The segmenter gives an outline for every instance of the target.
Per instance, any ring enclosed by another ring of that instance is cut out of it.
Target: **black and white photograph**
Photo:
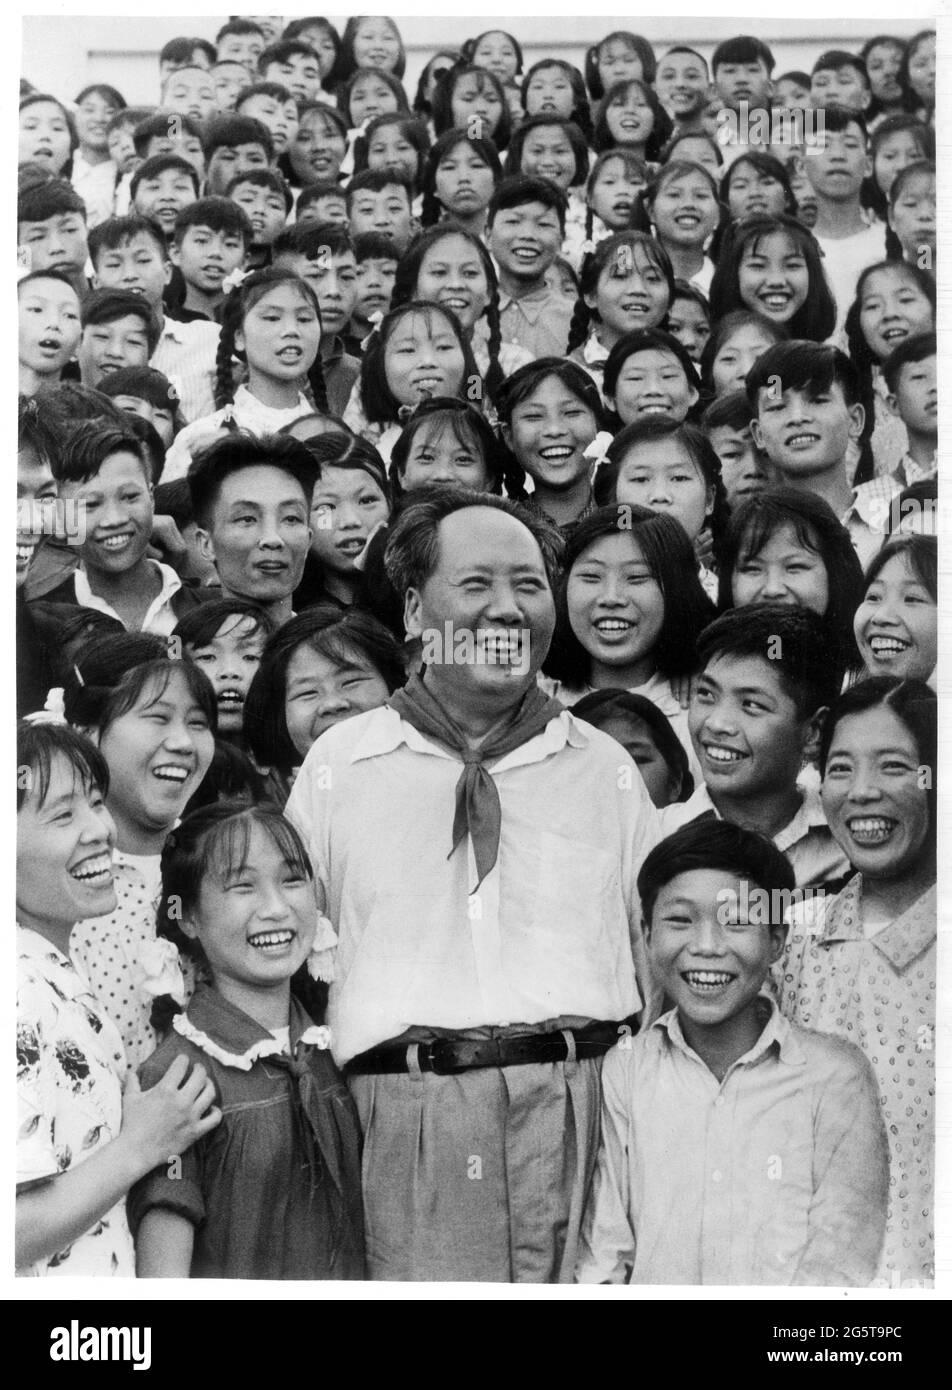
[[[262,16],[20,14],[16,245],[17,348],[16,743],[16,1203],[7,1297],[102,1300],[174,1297],[360,1298],[399,1283],[391,1298],[610,1297],[865,1299],[878,1317],[949,1290],[952,1258],[936,1232],[950,1210],[947,1113],[949,1062],[939,974],[939,564],[938,227],[937,17],[924,6],[830,18],[819,6],[783,14]],[[63,1311],[48,1354],[54,1360],[107,1360],[106,1346]],[[902,1360],[882,1326],[852,1331],[825,1359]]]

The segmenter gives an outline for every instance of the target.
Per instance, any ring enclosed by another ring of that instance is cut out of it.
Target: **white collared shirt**
[[[236,390],[233,404],[224,407],[195,421],[179,433],[167,455],[162,482],[172,481],[186,476],[194,451],[215,439],[227,417],[232,418],[238,427],[260,436],[276,434],[285,426],[304,415],[312,413],[313,408],[303,394],[299,394],[297,405],[287,408],[273,408],[260,401],[242,384]]]
[[[635,764],[615,741],[564,713],[490,768],[502,803],[498,861],[473,895],[477,874],[469,840],[451,853],[456,787],[463,768],[460,758],[426,738],[387,706],[343,721],[317,739],[298,774],[286,810],[309,844],[321,906],[340,937],[328,1009],[335,1059],[340,1063],[419,1024],[452,1029],[538,1022],[561,1015],[618,1020],[657,1002],[650,986],[636,888],[637,871],[657,837],[658,818]]]
[[[214,390],[216,374],[216,359],[220,335],[220,325],[208,321],[181,322],[165,316],[158,343],[149,364],[161,372],[171,381],[179,396],[182,413],[187,422],[192,422],[215,411]],[[167,469],[162,481],[172,480]]]
[[[160,591],[147,610],[139,631],[165,636],[171,634],[178,620],[171,606],[171,599],[182,587],[182,580],[171,567],[161,562],[152,560],[150,564],[154,565],[160,572],[162,583]],[[121,618],[108,602],[91,590],[85,570],[79,567],[74,573],[76,601],[81,606],[97,610],[121,622]]]

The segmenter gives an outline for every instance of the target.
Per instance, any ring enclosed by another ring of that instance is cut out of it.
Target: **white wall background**
[[[486,29],[503,28],[515,34],[524,48],[527,66],[541,56],[559,55],[581,67],[587,45],[616,29],[629,29],[645,34],[660,55],[673,42],[689,43],[709,58],[717,41],[738,33],[754,33],[770,44],[777,61],[776,72],[809,68],[822,50],[835,46],[858,51],[865,39],[881,32],[906,37],[933,24],[918,3],[902,18],[823,19],[814,14],[797,18],[643,17],[498,16],[473,14],[477,7],[464,6],[462,14],[431,17],[401,16],[398,21],[409,56],[405,82],[411,101],[421,68],[437,48],[453,46]],[[158,102],[158,52],[167,40],[182,34],[212,39],[228,16],[79,16],[62,14],[22,17],[22,74],[36,86],[69,101],[90,81],[108,81],[117,87],[132,105]],[[327,16],[342,31],[347,17]]]

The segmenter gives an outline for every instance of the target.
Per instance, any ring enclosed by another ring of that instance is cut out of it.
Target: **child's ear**
[[[508,423],[502,422],[500,427],[503,441],[507,448],[511,451],[513,451],[511,426]]]
[[[771,965],[775,964],[782,956],[787,936],[787,927],[783,923],[777,924],[771,922],[768,929],[770,938],[769,959]]]
[[[767,457],[769,457],[765,440],[758,417],[751,418],[750,427],[751,436],[756,447]]]
[[[803,756],[804,762],[816,762],[819,756],[820,744],[825,723],[829,712],[828,707],[820,707],[806,723],[803,750]]]
[[[857,403],[849,407],[848,410],[850,420],[849,433],[850,440],[858,440],[862,434],[866,419],[866,411],[862,404]]]
[[[171,279],[172,267],[180,265],[180,247],[173,241],[169,247],[169,259],[167,263],[168,271],[168,279],[166,283]]]
[[[896,394],[888,392],[885,398],[887,406],[891,414],[898,417],[900,413],[898,406],[898,400]]]
[[[615,398],[606,396],[604,398],[607,410],[613,414],[616,414]]]
[[[166,286],[170,284],[173,272],[173,264],[171,259],[166,259],[163,264],[164,266],[164,283]]]
[[[594,312],[597,307],[597,298],[595,294],[589,295],[587,294],[582,296],[585,303],[589,310]]]
[[[404,622],[407,633],[410,637],[422,637],[423,632],[422,613],[422,602],[420,592],[416,589],[411,587],[407,591],[405,599]]]
[[[690,409],[696,404],[699,398],[699,393],[696,387],[689,384],[689,389]]]
[[[191,916],[185,916],[177,923],[184,935],[193,940],[197,938],[198,932],[194,922]]]

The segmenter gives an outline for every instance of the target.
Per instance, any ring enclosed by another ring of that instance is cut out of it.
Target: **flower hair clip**
[[[583,258],[595,252],[596,244],[594,240],[590,238],[582,242],[579,248],[579,255]]]
[[[314,942],[307,961],[307,972],[312,979],[329,983],[335,979],[335,957],[338,937],[329,919],[322,914],[318,914],[317,924]]]
[[[244,280],[250,273],[250,271],[238,267],[222,280],[222,289],[228,293],[240,286]]]
[[[45,724],[66,725],[68,721],[65,716],[64,697],[64,689],[60,687],[54,687],[49,690],[42,710],[29,713],[25,716],[25,720],[33,725]]]
[[[592,477],[598,467],[607,462],[607,453],[613,441],[613,435],[606,431],[599,431],[592,442],[583,452],[583,456],[592,462]]]
[[[142,972],[139,988],[145,998],[158,998],[169,996],[182,1007],[186,1002],[185,983],[178,950],[173,942],[162,936],[142,944],[139,949],[139,962]]]

